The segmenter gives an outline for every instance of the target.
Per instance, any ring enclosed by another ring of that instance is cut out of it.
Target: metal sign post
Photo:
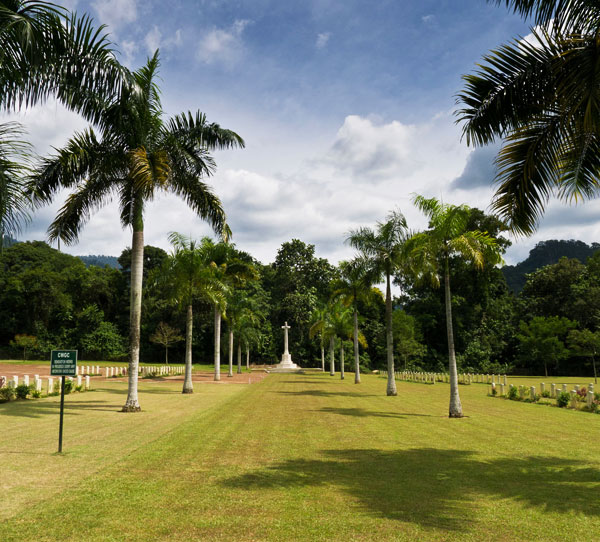
[[[52,350],[51,355],[51,376],[61,376],[61,393],[60,410],[59,435],[58,452],[62,454],[63,427],[64,409],[65,380],[67,376],[76,376],[77,372],[77,350]]]

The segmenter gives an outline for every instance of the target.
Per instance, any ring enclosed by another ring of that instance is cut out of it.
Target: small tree
[[[593,332],[587,329],[582,330],[571,330],[567,338],[569,346],[575,354],[591,358],[595,383],[597,383],[597,374],[595,358],[600,350],[600,331]]]
[[[565,345],[563,340],[568,331],[575,327],[575,323],[568,319],[563,317],[551,316],[553,317],[535,317],[527,323],[523,321],[520,322],[520,333],[516,335],[520,343],[521,356],[529,361],[535,362],[544,366],[545,376],[548,376],[548,370],[547,363],[548,359],[552,360],[558,366],[559,361],[568,357],[569,352]]]
[[[23,360],[25,361],[27,358],[27,351],[31,349],[36,347],[38,343],[37,337],[31,335],[23,334],[18,334],[14,336],[14,340],[10,341],[10,345],[14,347],[23,349]]]
[[[419,331],[414,317],[408,314],[403,310],[394,310],[392,321],[393,319],[394,344],[395,350],[404,361],[404,369],[408,370],[408,360],[421,360],[426,353],[426,347],[420,341]]]
[[[183,340],[185,338],[180,335],[179,331],[173,328],[164,322],[160,322],[155,331],[150,337],[150,341],[156,344],[159,344],[165,347],[165,364],[168,364],[168,348],[172,345]]]

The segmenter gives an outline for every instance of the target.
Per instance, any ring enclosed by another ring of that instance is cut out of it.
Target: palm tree
[[[186,324],[186,340],[185,375],[182,393],[193,393],[192,371],[193,300],[198,297],[202,297],[211,303],[225,305],[226,288],[220,281],[216,280],[210,268],[206,265],[204,256],[202,252],[202,246],[195,241],[176,232],[172,232],[169,236],[169,240],[174,248],[174,252],[167,266],[165,273],[174,286],[176,298],[180,300],[185,305],[187,313]]]
[[[201,179],[211,175],[216,167],[209,150],[245,145],[238,135],[215,124],[207,124],[205,114],[182,114],[165,121],[155,80],[159,66],[158,51],[145,65],[133,74],[135,85],[126,87],[103,111],[99,120],[100,137],[90,128],[75,135],[57,155],[44,160],[34,176],[32,191],[35,201],[40,205],[48,203],[60,189],[70,187],[73,191],[49,228],[49,239],[61,238],[66,243],[76,243],[80,231],[93,211],[116,195],[119,199],[122,226],[132,227],[132,247],[130,317],[130,351],[128,396],[122,411],[140,411],[137,391],[143,263],[144,207],[160,190],[169,191],[181,196],[198,215],[209,222],[215,231],[226,237],[229,233],[221,202]]]
[[[485,232],[468,229],[470,209],[466,204],[459,206],[441,203],[435,198],[428,199],[416,194],[412,200],[417,208],[424,213],[429,220],[429,230],[414,235],[407,244],[411,258],[412,268],[418,280],[429,280],[435,288],[440,286],[442,275],[444,283],[450,381],[450,400],[449,413],[450,417],[462,417],[463,413],[458,390],[458,381],[453,331],[450,281],[450,258],[458,257],[471,263],[480,270],[486,262],[494,265],[501,262],[500,249],[495,240]]]
[[[205,258],[206,263],[210,266],[216,280],[220,281],[230,290],[244,286],[247,280],[254,280],[258,277],[256,269],[249,263],[240,259],[234,245],[226,242],[214,243],[210,238],[204,238],[203,242]],[[220,381],[220,346],[221,324],[222,317],[226,308],[226,304],[222,305],[214,304],[214,381]]]
[[[397,396],[397,390],[395,381],[393,344],[391,278],[394,274],[401,270],[404,264],[404,246],[408,236],[408,228],[404,215],[399,212],[391,212],[385,222],[378,222],[375,229],[364,227],[350,232],[347,241],[360,252],[363,257],[369,262],[370,272],[379,281],[384,278],[386,283],[386,337],[388,378],[387,383],[387,396]]]
[[[262,339],[262,335],[258,326],[262,320],[259,314],[249,309],[240,315],[236,322],[237,324],[236,332],[238,339],[238,373],[241,373],[241,364],[240,353],[241,345],[244,345],[246,356],[246,368],[249,369],[250,357],[250,349],[251,345],[259,345]]]
[[[349,262],[342,261],[339,265],[340,271],[340,277],[334,284],[333,288],[334,290],[333,297],[341,299],[344,304],[353,308],[353,338],[355,370],[355,384],[360,383],[359,333],[358,324],[358,302],[361,301],[368,303],[378,296],[381,300],[381,293],[379,289],[373,287],[373,277],[369,272],[368,262],[363,258],[356,258]]]
[[[86,16],[79,18],[61,7],[49,2],[21,0],[4,0],[0,5],[0,107],[4,109],[28,107],[54,94],[68,108],[81,114],[91,122],[99,122],[108,97],[117,95],[124,82],[130,82],[128,71],[117,62],[103,26],[95,30],[90,19]]]
[[[323,329],[327,315],[327,310],[326,306],[323,306],[314,310],[311,316],[311,320],[312,324],[309,330],[309,338],[313,338],[317,333],[319,334],[321,355],[321,368],[324,373],[325,369],[325,355],[324,340]]]
[[[130,73],[117,62],[102,27],[94,31],[89,17],[78,18],[57,5],[45,2],[14,0],[5,0],[0,5],[0,110],[6,110],[31,106],[53,94],[68,108],[81,114],[90,121],[97,120],[108,96],[115,95]],[[19,139],[23,132],[17,123],[0,123],[0,253],[3,249],[3,235],[18,232],[22,223],[28,219],[28,203],[22,178],[31,154],[31,148]]]
[[[5,123],[0,125],[0,254],[3,253],[5,235],[14,235],[20,231],[21,224],[29,219],[30,202],[24,193],[24,178],[28,170],[26,164],[29,160],[30,146],[19,139],[23,131],[18,123]]]
[[[352,307],[348,307],[339,301],[331,306],[329,322],[324,335],[340,339],[340,375],[342,380],[345,379],[345,365],[344,344],[345,340],[352,338],[356,331],[356,341],[360,343],[363,347],[367,346],[366,340],[363,334],[357,330],[357,325],[353,318],[356,313]]]
[[[600,4],[595,0],[497,0],[524,16],[532,19],[539,29],[534,29],[530,40],[514,40],[486,56],[479,70],[473,74],[464,76],[465,88],[458,96],[457,103],[462,107],[457,113],[468,143],[474,145],[486,145],[498,138],[503,139],[503,146],[497,158],[497,188],[492,207],[506,220],[513,231],[528,235],[535,230],[552,194],[565,201],[580,201],[598,196],[600,165],[600,113],[597,105],[600,99],[600,86],[597,81],[597,59],[600,52],[600,42],[597,38],[600,28]]]

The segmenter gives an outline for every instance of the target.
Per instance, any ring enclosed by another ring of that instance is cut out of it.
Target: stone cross
[[[284,327],[283,325],[281,329],[284,329],[284,354],[289,354],[288,347],[288,330],[291,329],[286,320]]]

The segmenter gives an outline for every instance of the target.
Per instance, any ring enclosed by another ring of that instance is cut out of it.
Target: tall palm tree
[[[20,231],[21,225],[29,219],[30,203],[24,192],[25,184],[24,178],[28,171],[27,165],[31,149],[29,145],[20,139],[24,130],[16,123],[5,123],[0,125],[0,255],[3,251],[5,235],[14,235]]]
[[[539,28],[533,29],[531,40],[515,40],[486,55],[480,69],[473,74],[464,76],[465,85],[456,102],[462,107],[457,113],[468,143],[476,146],[489,144],[496,139],[503,139],[503,145],[497,158],[497,188],[492,207],[506,220],[513,231],[528,235],[535,230],[552,194],[566,201],[576,202],[598,196],[600,168],[600,89],[597,76],[597,59],[600,54],[600,3],[594,0],[496,0],[533,21]]]
[[[424,213],[429,220],[429,230],[414,235],[407,243],[407,247],[410,252],[412,267],[417,279],[430,281],[435,288],[440,286],[442,276],[444,282],[450,381],[450,396],[449,417],[463,417],[463,412],[458,390],[458,381],[453,331],[450,282],[450,258],[457,257],[473,264],[476,268],[481,269],[485,263],[496,264],[502,261],[499,247],[495,240],[485,232],[468,229],[470,209],[466,204],[459,206],[441,203],[435,198],[428,199],[419,195],[414,195],[413,201],[417,208]]]
[[[258,276],[257,272],[253,265],[240,259],[234,245],[227,242],[214,243],[210,238],[204,238],[203,242],[205,258],[206,263],[210,266],[215,278],[221,282],[230,290],[237,288],[243,287],[247,280],[255,280]],[[220,381],[220,346],[221,322],[226,306],[214,304],[214,381]]]
[[[377,281],[386,280],[386,337],[388,378],[387,383],[387,396],[393,396],[397,395],[395,379],[393,344],[392,314],[391,277],[402,269],[404,264],[404,246],[409,234],[405,216],[399,212],[391,212],[385,222],[378,222],[375,229],[364,227],[350,232],[347,241],[352,246],[357,249],[370,264],[370,271]]]
[[[351,339],[356,331],[356,339],[363,347],[367,346],[366,340],[363,334],[355,327],[354,316],[355,312],[353,308],[347,306],[340,301],[331,304],[327,326],[324,331],[326,336],[333,340],[340,339],[340,376],[342,380],[345,379],[345,355],[344,344],[345,340]]]
[[[67,243],[76,243],[80,231],[93,211],[116,195],[119,199],[122,226],[132,227],[132,247],[130,317],[129,377],[128,396],[122,411],[138,411],[137,375],[139,362],[140,321],[142,292],[144,207],[160,190],[174,193],[182,197],[199,216],[208,221],[217,233],[227,236],[229,232],[220,200],[201,179],[210,176],[216,167],[209,150],[245,145],[238,135],[215,124],[208,124],[204,113],[182,114],[165,121],[155,81],[159,65],[158,50],[147,64],[133,74],[135,85],[126,87],[103,111],[98,122],[100,138],[92,128],[76,134],[58,154],[44,160],[37,170],[32,183],[32,194],[38,205],[47,204],[61,188],[73,189],[49,229],[50,240],[60,238]]]
[[[346,305],[352,307],[353,313],[353,343],[354,349],[355,383],[360,383],[359,333],[358,324],[358,301],[369,303],[378,296],[381,300],[381,293],[379,289],[373,287],[374,278],[370,272],[368,262],[363,258],[356,258],[349,262],[343,261],[339,263],[340,273],[340,278],[334,283],[333,290],[334,290],[333,297],[341,300]]]
[[[321,368],[324,373],[325,369],[325,355],[324,340],[323,329],[327,315],[327,307],[325,306],[315,308],[311,316],[311,326],[309,330],[309,338],[313,338],[318,333],[320,341],[321,359]]]
[[[174,253],[168,262],[165,270],[168,280],[173,284],[175,296],[185,305],[187,314],[186,321],[186,340],[185,375],[182,393],[193,393],[192,368],[193,302],[195,298],[201,297],[213,304],[225,305],[226,289],[223,283],[215,279],[214,275],[206,264],[201,245],[195,241],[176,232],[172,232],[169,236],[169,240],[174,248]]]

